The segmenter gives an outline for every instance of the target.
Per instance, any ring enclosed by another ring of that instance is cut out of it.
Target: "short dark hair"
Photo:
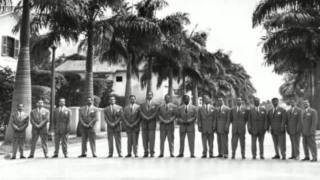
[[[279,101],[279,99],[277,98],[272,98],[272,101]]]
[[[129,99],[133,98],[132,97],[136,98],[136,96],[134,95],[129,95]]]

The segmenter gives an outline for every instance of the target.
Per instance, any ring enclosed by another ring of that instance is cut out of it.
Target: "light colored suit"
[[[29,121],[29,116],[27,113],[23,112],[20,113],[16,112],[14,114],[13,112],[11,119],[12,119],[11,124],[11,125],[13,128],[14,133],[13,136],[13,153],[12,157],[16,157],[16,154],[19,147],[20,155],[21,156],[23,156],[23,149],[25,141],[26,131]]]
[[[134,105],[129,105],[124,108],[124,119],[123,117],[124,123],[122,124],[124,124],[127,134],[127,151],[128,155],[131,155],[132,150],[135,156],[137,156],[138,151],[138,139],[140,131],[140,119],[139,114],[140,106],[137,104],[132,104]]]
[[[40,110],[37,108],[36,107],[30,114],[30,121],[32,125],[32,134],[31,147],[30,156],[33,156],[35,152],[36,144],[39,137],[39,135],[41,139],[41,143],[44,154],[46,156],[48,152],[47,143],[48,131],[47,124],[49,121],[49,117],[50,113],[48,109],[42,108]],[[39,128],[37,128],[36,125],[43,125]]]

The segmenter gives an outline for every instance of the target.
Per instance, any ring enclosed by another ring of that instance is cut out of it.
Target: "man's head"
[[[289,105],[293,107],[296,106],[296,102],[294,98],[291,98],[288,102]]]
[[[223,106],[224,105],[224,101],[223,98],[218,98],[218,102],[217,103],[219,107]]]
[[[307,109],[310,107],[310,103],[309,100],[304,100],[303,103],[304,108]]]
[[[65,106],[65,98],[60,98],[59,101],[59,106],[61,107]]]
[[[272,104],[274,108],[278,107],[279,103],[279,99],[277,98],[273,98],[272,100]]]
[[[209,104],[210,102],[210,97],[208,95],[204,95],[203,98],[204,105],[205,104]]]
[[[24,105],[22,103],[18,103],[20,104],[17,104],[17,110],[20,112],[22,112],[24,108]]]
[[[109,99],[109,104],[111,105],[115,105],[116,101],[116,100],[115,96],[110,96]]]
[[[237,106],[241,106],[242,104],[242,98],[237,98],[236,102]]]
[[[131,95],[129,96],[130,104],[134,104],[136,101],[136,96],[135,95]]]
[[[188,95],[184,95],[182,99],[183,103],[186,105],[188,105],[190,102],[190,97]]]
[[[165,103],[170,103],[172,99],[170,95],[168,94],[166,95],[165,96]]]
[[[42,108],[44,106],[44,102],[41,98],[40,100],[38,100],[37,104],[36,104],[38,108]]]
[[[146,99],[150,101],[151,99],[152,101],[153,96],[153,92],[152,91],[148,91]]]
[[[259,98],[255,98],[254,101],[254,106],[258,107],[260,104],[260,99]]]
[[[93,104],[93,100],[90,96],[88,99],[87,97],[87,105],[90,106]]]

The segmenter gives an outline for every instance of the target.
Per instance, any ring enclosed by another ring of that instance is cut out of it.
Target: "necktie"
[[[133,105],[131,105],[131,114],[133,111]]]
[[[188,111],[188,107],[186,105],[185,109],[185,113],[189,112]]]
[[[206,111],[208,114],[209,110],[209,105],[206,105]]]

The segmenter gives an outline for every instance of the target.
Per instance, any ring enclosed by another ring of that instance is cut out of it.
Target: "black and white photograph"
[[[320,142],[320,0],[21,0],[0,0],[0,180],[206,180],[218,179],[229,180],[298,180],[303,179],[318,180],[320,176],[320,163],[318,156]]]

